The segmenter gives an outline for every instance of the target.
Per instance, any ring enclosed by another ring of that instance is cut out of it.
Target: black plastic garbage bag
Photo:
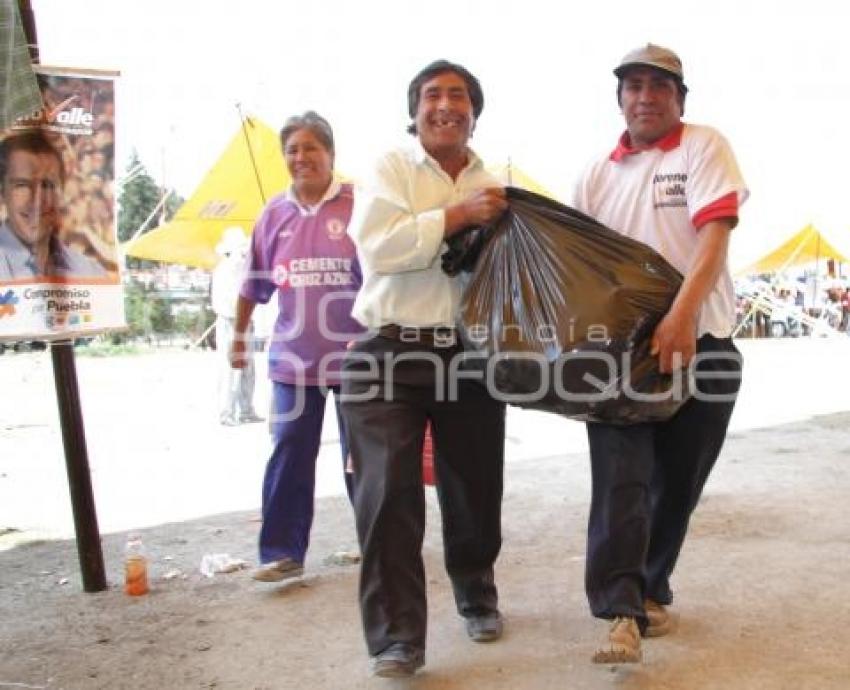
[[[472,271],[463,293],[458,329],[469,355],[462,368],[482,380],[496,396],[517,406],[559,413],[578,420],[625,424],[664,420],[673,415],[688,397],[686,371],[666,376],[659,372],[657,358],[648,353],[654,328],[669,308],[682,281],[682,275],[650,247],[619,234],[578,211],[531,192],[508,187],[509,209],[493,228],[478,228],[452,239],[442,267],[448,272]]]

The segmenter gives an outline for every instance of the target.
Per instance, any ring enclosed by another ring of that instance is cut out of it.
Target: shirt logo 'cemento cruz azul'
[[[280,287],[288,286],[293,288],[304,287],[339,286],[354,285],[354,277],[352,273],[353,258],[313,257],[310,258],[293,258],[274,267],[272,279],[274,283]]]
[[[654,208],[665,207],[682,207],[687,206],[686,191],[685,185],[688,177],[687,173],[656,173],[653,178],[653,188]]]

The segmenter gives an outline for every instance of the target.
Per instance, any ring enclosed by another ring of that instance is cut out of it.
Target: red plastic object
[[[423,484],[434,487],[435,483],[433,445],[433,439],[431,431],[430,421],[426,427],[423,446],[422,463]]]

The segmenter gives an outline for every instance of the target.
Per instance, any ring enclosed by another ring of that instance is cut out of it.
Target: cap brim
[[[626,72],[631,69],[641,67],[654,69],[671,76],[681,81],[684,78],[679,73],[653,63],[647,62],[631,62],[622,64],[613,70],[613,72],[618,78],[622,78]]]

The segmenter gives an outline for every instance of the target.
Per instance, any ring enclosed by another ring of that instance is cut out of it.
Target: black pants
[[[592,479],[592,496],[589,520],[586,571],[586,591],[593,615],[601,618],[636,617],[642,629],[646,624],[643,602],[647,597],[666,605],[672,601],[670,579],[685,537],[690,517],[723,444],[739,387],[742,359],[731,339],[720,339],[707,335],[698,340],[696,353],[712,357],[698,363],[696,387],[698,394],[687,401],[675,416],[665,422],[624,426],[588,423]],[[713,395],[724,399],[704,399]]]
[[[354,506],[362,558],[359,597],[368,653],[376,655],[397,641],[425,649],[427,621],[426,582],[421,550],[425,526],[425,505],[422,475],[422,452],[426,420],[431,422],[435,450],[434,463],[442,519],[445,566],[452,583],[458,612],[465,617],[498,609],[493,567],[501,546],[501,505],[502,501],[505,405],[492,399],[481,385],[467,381],[459,383],[457,393],[438,400],[438,389],[445,395],[449,386],[437,386],[442,368],[447,382],[451,358],[460,353],[459,348],[428,348],[416,343],[403,343],[378,336],[351,349],[343,365],[342,406],[353,464]],[[390,367],[384,356],[413,358]],[[352,400],[371,390],[367,400]]]

